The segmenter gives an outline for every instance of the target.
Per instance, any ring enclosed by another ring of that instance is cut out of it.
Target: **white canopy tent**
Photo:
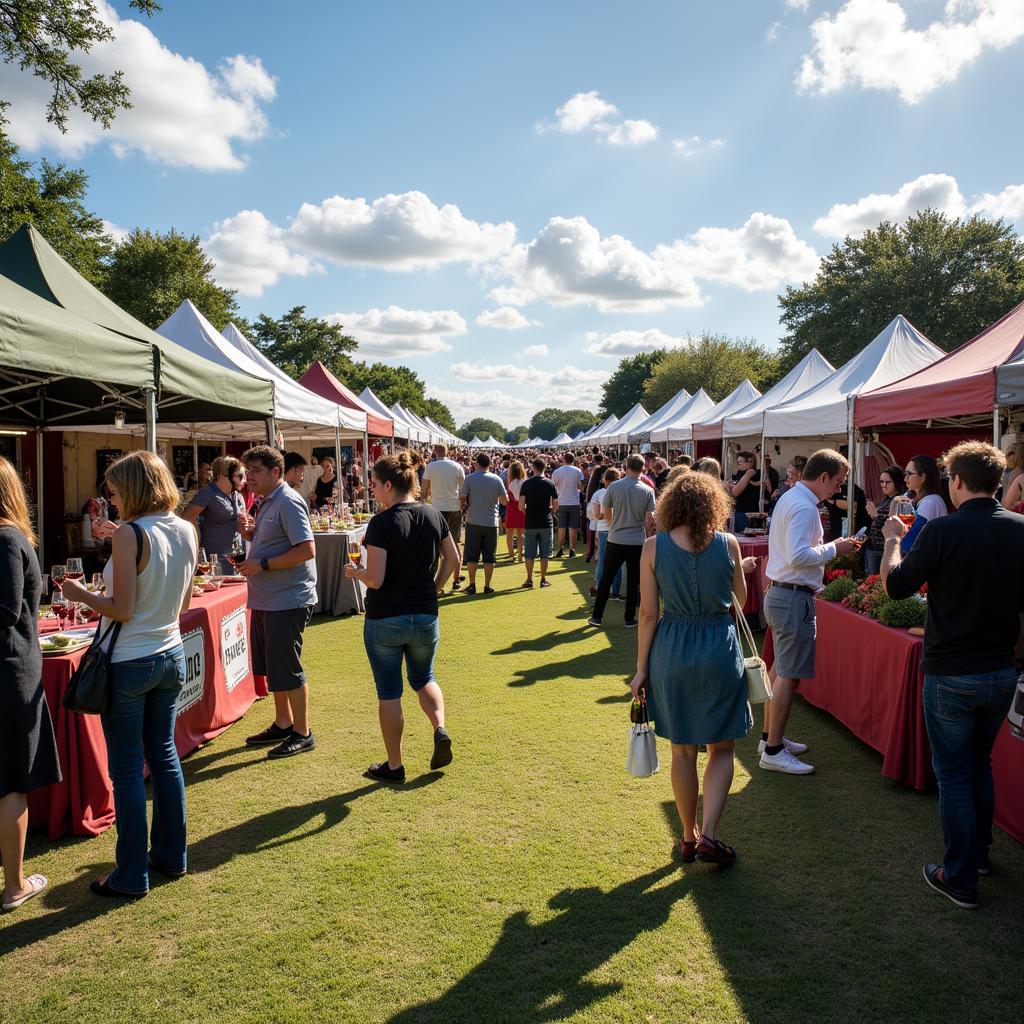
[[[595,441],[617,423],[619,418],[612,414],[603,421],[585,433],[578,443],[588,443]]]
[[[454,443],[459,443],[459,440],[446,429],[441,426],[428,416],[423,418],[427,424],[438,433],[439,443],[449,444]]]
[[[788,374],[759,398],[743,409],[722,419],[722,433],[724,438],[735,437],[760,436],[762,432],[764,415],[767,410],[803,395],[835,372],[835,368],[816,349],[812,349]]]
[[[482,440],[479,437],[475,436],[468,442],[467,447],[475,449],[479,449],[488,447],[486,442]]]
[[[360,402],[375,413],[381,416],[392,419],[394,423],[394,437],[409,440],[410,426],[403,420],[399,420],[380,398],[367,386],[358,396]]]
[[[696,393],[677,414],[674,418],[656,428],[649,433],[651,441],[659,444],[669,440],[669,430],[689,431],[694,421],[708,415],[715,407],[715,402],[705,389],[699,388]]]
[[[504,447],[504,443],[494,438],[493,435],[489,435],[487,439],[484,441],[484,445],[489,448],[495,449]]]
[[[561,447],[572,443],[572,439],[566,432],[561,432],[546,445],[549,447]]]
[[[637,403],[621,417],[612,419],[611,423],[606,427],[602,424],[602,429],[593,433],[587,440],[597,444],[612,445],[628,442],[629,431],[648,418],[649,414],[640,403]]]
[[[228,368],[238,370],[274,383],[275,430],[310,439],[363,437],[366,428],[365,414],[339,406],[307,390],[267,360],[257,361],[223,337],[189,300],[185,300],[171,316],[156,329],[157,333],[196,354]],[[252,426],[243,424],[169,424],[162,421],[159,433],[198,438],[237,438],[253,436]]]
[[[429,425],[424,418],[414,413],[403,406],[407,416],[414,425],[418,426],[422,434],[426,435],[425,440],[429,443],[437,443],[443,439],[440,431],[436,428]]]
[[[409,441],[419,443],[427,443],[430,439],[430,431],[425,425],[418,423],[414,416],[397,401],[388,412],[392,417],[399,418],[407,425],[409,432]]]
[[[676,415],[690,400],[692,396],[684,387],[678,391],[672,398],[630,431],[629,440],[633,442],[649,442],[651,431],[662,425]]]

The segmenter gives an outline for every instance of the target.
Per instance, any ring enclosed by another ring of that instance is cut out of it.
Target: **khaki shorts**
[[[454,539],[456,544],[461,543],[461,537],[463,521],[463,512],[460,510],[456,511],[442,511],[440,514],[447,524]]]

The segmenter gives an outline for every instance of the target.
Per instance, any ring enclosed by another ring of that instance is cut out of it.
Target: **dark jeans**
[[[636,621],[639,593],[640,558],[643,545],[624,545],[608,541],[606,542],[602,575],[598,583],[593,614],[594,619],[601,621],[610,594],[613,582],[621,568],[625,564],[627,581],[626,594],[625,621],[630,622]]]
[[[186,870],[186,819],[183,775],[173,738],[177,699],[186,675],[183,649],[180,645],[173,650],[144,659],[114,664],[108,706],[101,717],[108,758],[108,770],[113,786],[117,828],[116,867],[109,877],[110,884],[119,891],[138,894],[148,891],[148,852],[164,868],[174,872]],[[149,848],[147,852],[147,800],[143,773],[144,761],[149,766],[153,793],[153,817]]]
[[[961,676],[924,676],[923,710],[932,753],[932,763],[939,785],[939,808],[945,843],[944,876],[947,883],[957,890],[973,893],[977,885],[978,855],[991,845],[994,804],[994,787],[991,766],[991,751],[1010,706],[1018,678],[1012,667],[995,672]]]

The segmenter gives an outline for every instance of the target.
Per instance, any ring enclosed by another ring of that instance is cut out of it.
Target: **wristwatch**
[[[264,557],[260,559],[259,563],[261,570],[265,571],[269,571],[269,564],[268,559]]]

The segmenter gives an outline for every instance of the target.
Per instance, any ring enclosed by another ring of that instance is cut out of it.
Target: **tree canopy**
[[[603,386],[603,394],[600,414],[601,420],[613,414],[620,418],[644,397],[644,389],[654,370],[666,353],[662,348],[647,352],[641,352],[636,355],[623,358],[616,369]]]
[[[716,403],[725,397],[747,377],[762,392],[780,379],[778,354],[769,351],[752,339],[731,339],[723,335],[704,334],[685,347],[667,352],[656,366],[644,389],[644,404],[651,412],[668,402],[682,387],[692,394],[702,387]]]
[[[496,421],[486,418],[478,417],[466,422],[456,433],[467,442],[476,436],[483,440],[492,435],[497,439],[503,439],[506,433],[506,428]]]
[[[0,241],[5,240],[22,224],[30,222],[42,233],[58,253],[93,284],[100,285],[106,272],[103,262],[111,256],[113,241],[104,233],[102,220],[87,209],[85,203],[88,179],[84,171],[43,160],[36,172],[31,162],[21,159],[16,147],[0,132]]]
[[[513,428],[507,431],[503,439],[507,445],[517,445],[530,438],[529,430],[527,426],[522,425]]]
[[[595,414],[587,410],[567,410],[555,408],[545,408],[536,413],[531,419],[529,429],[529,437],[542,437],[549,440],[563,432],[567,433],[571,436],[596,424],[597,418]]]
[[[203,250],[198,236],[183,234],[173,229],[165,233],[136,229],[115,248],[107,269],[102,287],[107,296],[149,327],[156,328],[186,299],[190,300],[219,331],[230,321],[240,319],[234,291],[217,285],[213,277],[214,264]],[[252,330],[257,333],[259,328],[253,324]]]
[[[113,39],[113,30],[100,15],[94,0],[4,0],[0,5],[0,61],[12,64],[46,82],[53,89],[47,105],[47,120],[63,132],[67,130],[69,112],[77,107],[105,128],[109,128],[118,110],[130,107],[130,91],[121,71],[85,77],[75,58],[75,52],[89,52],[96,43]],[[149,16],[161,8],[156,0],[128,0],[128,6]],[[9,104],[0,100],[0,115]]]
[[[797,363],[814,346],[837,367],[855,356],[899,312],[937,345],[948,351],[967,341],[1024,299],[1024,242],[1006,222],[973,217],[961,220],[931,209],[914,215],[901,225],[884,222],[859,238],[848,237],[830,250],[813,281],[788,289],[779,298],[782,323],[788,331],[782,342],[783,363],[788,368]]]
[[[262,313],[250,326],[249,331],[252,341],[271,361],[295,379],[300,378],[317,359],[339,377],[344,377],[351,362],[346,355],[356,349],[356,341],[345,334],[342,328],[321,318],[305,316],[305,306],[295,306],[278,319]]]

